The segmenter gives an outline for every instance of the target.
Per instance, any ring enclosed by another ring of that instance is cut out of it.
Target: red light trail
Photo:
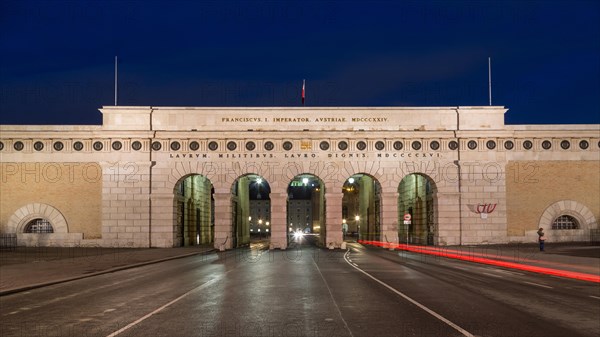
[[[358,243],[377,246],[397,250],[408,251],[417,253],[437,256],[461,260],[483,264],[491,265],[537,273],[562,277],[598,283],[600,283],[600,276],[596,275],[550,268],[527,265],[513,262],[502,261],[475,256],[484,254],[473,253],[465,254],[460,251],[434,247],[415,246],[404,244],[398,244],[376,241],[359,240]]]

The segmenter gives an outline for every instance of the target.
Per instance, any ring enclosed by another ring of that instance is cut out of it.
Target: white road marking
[[[531,282],[523,281],[524,283],[537,286],[539,287],[550,288],[548,289],[553,289],[553,287],[541,284]]]
[[[189,295],[206,287],[214,283],[223,277],[217,277],[198,286],[169,302],[133,322],[118,330],[106,336],[111,337],[116,336],[134,326],[145,320],[155,314],[161,311],[182,299]]]
[[[344,258],[351,266],[367,276],[390,290],[405,299],[433,316],[456,330],[465,336],[474,337],[474,335],[439,314],[420,303],[414,300],[408,296],[392,287],[384,282],[376,278],[360,268],[351,264],[347,260],[348,255],[351,251],[347,251]]]
[[[321,277],[327,288],[334,305],[337,310],[338,314],[344,325],[346,329],[349,333],[351,337],[354,337],[346,321],[343,317],[341,311],[334,298],[330,288],[328,284],[320,270],[320,269],[314,259],[313,258],[313,263],[315,266]],[[329,319],[333,320],[334,319],[328,318],[326,318],[326,322]]]
[[[600,297],[595,296],[591,295],[589,297],[597,299],[600,299]]]
[[[503,273],[512,274],[521,275],[521,276],[525,274],[522,273],[511,271],[500,269],[493,269],[494,271]]]
[[[490,273],[482,272],[482,274],[483,274],[494,277],[499,278],[503,278],[503,276],[499,275],[492,274]]]

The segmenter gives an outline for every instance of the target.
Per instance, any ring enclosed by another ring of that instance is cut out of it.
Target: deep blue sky
[[[0,5],[0,124],[101,124],[100,106],[114,104],[113,71],[115,54],[119,56],[119,105],[192,106],[300,106],[300,90],[303,77],[307,82],[307,106],[443,106],[488,104],[487,69],[488,56],[492,57],[493,103],[510,108],[505,118],[510,124],[583,123],[600,123],[600,1],[479,1],[299,2],[85,1],[23,1],[1,0]]]

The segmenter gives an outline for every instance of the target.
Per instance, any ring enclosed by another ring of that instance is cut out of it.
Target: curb
[[[27,285],[22,287],[9,289],[0,291],[0,297],[25,291],[44,287],[48,286],[82,279],[115,272],[128,269],[132,269],[138,267],[187,257],[197,255],[205,254],[216,251],[216,249],[212,249],[207,251],[190,253],[179,255],[148,261],[131,264],[112,268],[88,274],[76,276],[45,282]]]

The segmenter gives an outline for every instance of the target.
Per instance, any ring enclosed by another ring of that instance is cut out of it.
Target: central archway
[[[302,237],[307,236],[314,236],[316,244],[324,245],[326,236],[325,215],[325,194],[323,181],[318,177],[312,174],[299,174],[292,179],[287,188],[287,220],[286,224],[288,245],[291,243],[298,243],[302,242]]]

